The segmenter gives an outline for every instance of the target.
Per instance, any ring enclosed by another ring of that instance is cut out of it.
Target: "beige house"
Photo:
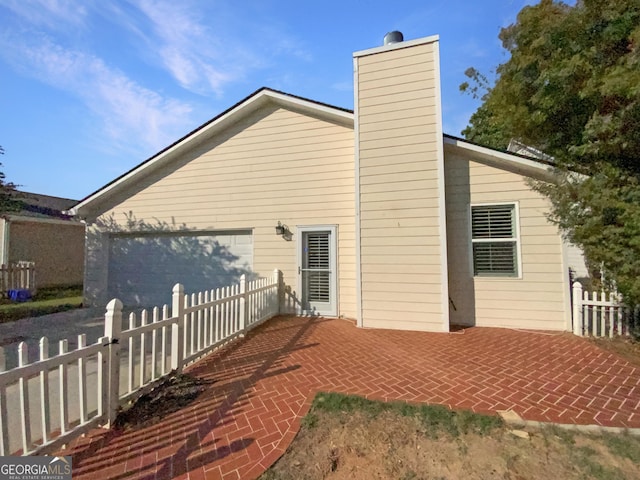
[[[85,234],[84,224],[62,213],[78,202],[75,200],[25,192],[17,192],[17,199],[21,204],[20,210],[0,215],[0,263],[7,264],[27,261],[35,263],[37,287],[76,285],[82,284],[84,272]]]
[[[362,327],[449,331],[451,324],[559,330],[571,328],[567,249],[555,227],[546,221],[547,201],[528,187],[528,179],[550,179],[549,164],[516,154],[496,151],[442,133],[438,36],[383,45],[354,53],[354,112],[264,87],[80,202],[73,211],[86,222],[88,235],[85,292],[87,302],[103,306],[112,296],[132,305],[168,304],[172,285],[181,281],[190,292],[235,282],[241,274],[267,276],[276,268],[283,272],[289,303],[299,313],[352,318]]]

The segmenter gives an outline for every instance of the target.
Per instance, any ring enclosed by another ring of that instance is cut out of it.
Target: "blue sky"
[[[8,180],[21,185],[21,190],[79,199],[84,197],[261,87],[266,86],[346,108],[353,108],[352,52],[381,45],[384,34],[392,30],[402,30],[406,40],[440,34],[444,131],[457,136],[479,103],[457,91],[467,67],[473,66],[487,73],[507,58],[498,39],[499,29],[512,23],[523,6],[535,2],[520,0],[343,1],[269,0],[127,0],[116,1],[32,0],[0,0],[0,142],[6,153],[0,159]]]

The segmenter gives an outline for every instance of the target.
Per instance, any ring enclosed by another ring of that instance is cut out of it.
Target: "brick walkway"
[[[436,403],[483,412],[512,409],[526,419],[555,422],[640,427],[640,369],[584,340],[568,334],[529,333],[504,329],[472,328],[452,334],[441,334],[357,329],[350,321],[281,317],[252,332],[245,340],[192,366],[190,372],[215,383],[190,406],[167,417],[157,425],[121,434],[112,431],[96,430],[63,452],[74,456],[74,479],[148,479],[255,478],[281,456],[293,439],[316,391],[330,391],[363,395],[373,399]]]

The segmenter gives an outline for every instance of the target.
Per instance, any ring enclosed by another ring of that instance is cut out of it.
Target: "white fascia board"
[[[267,103],[270,99],[284,106],[289,106],[310,114],[314,114],[326,119],[348,125],[353,125],[353,114],[349,112],[286,95],[281,93],[266,89],[261,91],[192,134],[155,157],[141,164],[111,184],[98,191],[72,208],[68,212],[72,215],[79,215],[83,216],[91,212],[91,206],[105,196],[112,192],[121,190],[141,176],[152,170],[169,162],[184,151],[197,145],[199,140],[207,139],[241,119],[243,116],[256,110]]]
[[[554,178],[553,167],[534,160],[527,159],[514,155],[445,136],[444,141],[445,147],[453,148],[455,152],[467,156],[473,160],[484,161],[498,168],[505,168],[516,171],[523,175],[549,181]]]
[[[308,101],[277,92],[267,90],[258,95],[261,96],[267,96],[282,104],[309,114],[315,115],[330,121],[335,121],[349,126],[353,126],[354,117],[353,113],[343,110],[330,107],[330,106]]]
[[[439,40],[439,35],[433,35],[431,36],[425,37],[412,40],[399,42],[381,46],[359,51],[353,52],[353,57],[358,57],[363,56],[410,47],[425,44],[436,42]]]

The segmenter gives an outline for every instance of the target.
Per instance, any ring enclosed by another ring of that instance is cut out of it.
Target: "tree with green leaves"
[[[16,192],[17,185],[11,182],[6,182],[4,173],[0,171],[0,213],[10,212],[20,210],[22,203],[18,199]],[[4,148],[0,145],[0,156],[5,154]],[[2,167],[1,162],[0,167]]]
[[[536,183],[534,187],[549,197],[552,204],[550,218],[570,241],[582,247],[590,264],[604,267],[606,275],[630,303],[640,304],[640,0],[578,0],[574,6],[553,0],[541,0],[538,4],[522,8],[514,24],[502,29],[499,35],[503,46],[510,55],[507,61],[496,68],[496,82],[491,86],[477,70],[469,69],[466,73],[470,80],[461,85],[461,89],[480,97],[483,101],[463,133],[467,139],[503,150],[512,138],[552,155],[557,163],[557,182],[553,184]]]

